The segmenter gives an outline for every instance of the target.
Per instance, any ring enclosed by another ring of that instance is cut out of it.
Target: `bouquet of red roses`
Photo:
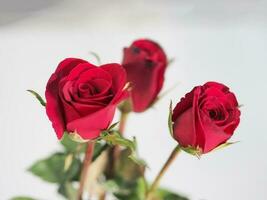
[[[30,172],[47,182],[53,183],[58,186],[58,192],[67,199],[72,200],[96,199],[103,200],[107,199],[130,200],[185,200],[186,198],[167,189],[159,187],[159,182],[170,165],[182,150],[199,158],[203,155],[231,144],[229,141],[240,121],[240,114],[239,105],[235,96],[224,83],[210,82],[195,87],[188,93],[173,107],[171,103],[165,107],[169,110],[169,116],[165,117],[169,127],[170,137],[178,142],[153,182],[149,182],[144,176],[148,165],[137,153],[137,142],[135,138],[130,139],[125,137],[124,130],[127,118],[131,112],[144,112],[157,102],[164,82],[164,75],[169,63],[165,51],[155,42],[144,38],[133,42],[130,47],[124,49],[123,59],[121,64],[114,63],[95,65],[87,61],[76,58],[68,58],[62,61],[51,76],[47,83],[45,95],[46,101],[35,91],[29,90],[46,109],[46,113],[64,150],[38,161],[29,168]],[[114,123],[113,118],[116,111],[120,113],[120,121]],[[33,199],[27,197],[15,197],[14,200],[22,200]]]

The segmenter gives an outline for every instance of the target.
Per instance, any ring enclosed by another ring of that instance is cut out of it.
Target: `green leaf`
[[[46,103],[40,95],[36,92],[32,90],[26,90],[35,96],[40,103],[41,105],[46,106]]]
[[[68,182],[66,182],[62,184],[61,183],[58,189],[58,193],[65,197],[69,200],[76,200],[77,196],[77,190],[73,187],[72,183]]]
[[[172,111],[173,113],[172,108],[172,100],[170,103],[169,109],[168,124],[169,131],[172,137],[173,137],[173,129],[172,114],[173,114]]]
[[[138,199],[142,200],[145,199],[146,194],[147,190],[147,185],[146,180],[142,177],[141,177],[137,180],[136,193],[138,197]]]
[[[146,163],[142,160],[137,157],[136,152],[136,144],[135,140],[133,141],[130,140],[122,137],[120,133],[116,131],[109,132],[107,131],[103,131],[100,137],[100,139],[101,139],[105,140],[108,144],[113,145],[119,145],[123,147],[128,148],[131,152],[129,156],[130,159],[136,163],[140,165],[146,165]]]
[[[115,193],[120,192],[121,188],[120,187],[117,183],[116,180],[107,180],[107,181],[103,183],[103,185],[105,189],[106,190],[110,192]]]
[[[146,182],[144,178],[142,177],[138,178],[129,182],[121,179],[116,178],[115,180],[110,180],[109,183],[109,187],[106,187],[106,188],[116,196],[118,200],[143,200],[145,199],[146,191]]]
[[[17,196],[19,197],[14,197],[9,200],[37,200],[34,198],[23,196]]]
[[[128,139],[122,137],[120,133],[115,131],[111,132],[103,132],[105,133],[101,135],[101,138],[107,142],[112,145],[118,145],[128,148],[133,151],[135,150],[135,143],[132,141]]]
[[[143,196],[145,196],[145,194],[138,194],[138,190],[140,190],[141,191],[138,185],[138,181],[132,182],[121,182],[120,180],[116,180],[117,188],[119,190],[113,192],[114,196],[116,196],[118,200],[145,200],[138,197]]]
[[[139,178],[144,176],[145,168],[145,166],[143,165],[138,164],[135,162],[129,162],[129,155],[131,154],[131,150],[127,148],[128,149],[123,149],[120,153],[119,159],[116,161],[115,166],[116,177],[120,177],[121,178],[125,181],[135,181]]]
[[[42,180],[53,183],[63,183],[67,181],[68,180],[76,180],[79,175],[79,174],[81,167],[81,162],[77,158],[73,158],[73,160],[68,170],[64,170],[65,162],[66,158],[69,154],[61,153],[56,153],[45,159],[41,160],[38,161],[29,168],[29,171],[35,175],[41,178]]]
[[[121,151],[118,158],[115,163],[114,170],[114,175],[113,179],[109,179],[106,183],[105,181],[104,188],[105,186],[106,190],[112,193],[120,200],[144,200],[144,199],[146,192],[146,182],[144,178],[144,172],[146,168],[144,166],[137,164],[134,162],[129,162],[129,154],[131,154],[131,149],[127,148],[122,150]]]
[[[68,154],[65,159],[64,166],[64,171],[67,171],[70,167],[73,161],[74,154],[72,153],[70,154]]]
[[[169,190],[161,188],[160,188],[152,195],[154,195],[153,198],[153,200],[189,200],[189,199],[173,192]]]

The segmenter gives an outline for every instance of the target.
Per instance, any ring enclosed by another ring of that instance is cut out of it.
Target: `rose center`
[[[219,110],[215,109],[212,109],[208,111],[209,117],[213,120],[223,120],[224,119],[224,115],[222,111],[221,113],[221,110],[217,109]]]
[[[97,94],[96,88],[92,87],[90,84],[86,83],[83,83],[79,85],[79,95],[83,97],[88,97],[95,94],[96,92]]]
[[[214,119],[216,116],[216,112],[214,110],[210,110],[209,113],[210,118]]]

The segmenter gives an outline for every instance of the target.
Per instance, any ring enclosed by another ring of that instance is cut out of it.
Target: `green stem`
[[[119,127],[119,131],[122,136],[123,134],[125,129],[126,123],[129,113],[127,112],[121,112],[120,120]]]
[[[171,164],[175,159],[178,154],[180,153],[181,149],[179,145],[177,145],[173,150],[169,157],[165,163],[156,177],[153,182],[150,188],[147,193],[146,198],[148,200],[150,196],[157,188],[159,184],[161,179]]]
[[[114,169],[116,161],[119,159],[120,153],[120,149],[118,145],[113,146],[115,147],[110,148],[109,153],[109,159],[108,170],[107,177],[108,179],[112,179],[114,176]],[[125,126],[127,119],[128,113],[121,111],[120,121],[119,126],[119,131],[122,136],[125,128]]]
[[[119,126],[119,132],[122,136],[124,134],[125,126],[126,126],[126,122],[128,118],[129,113],[121,111],[120,121]],[[114,164],[119,158],[120,152],[120,148],[117,144],[115,147],[114,145],[113,152],[113,156]]]
[[[77,195],[77,200],[82,200],[82,197],[86,180],[88,173],[89,168],[92,161],[92,160],[94,149],[95,142],[93,141],[89,141],[91,142],[88,142],[86,151],[85,156],[83,163],[80,179],[80,183]]]
[[[120,149],[117,145],[109,149],[108,154],[109,160],[108,158],[107,173],[107,179],[113,179],[115,174],[115,164],[118,159],[119,159],[120,153]],[[121,135],[123,135],[127,119],[129,112],[124,112],[122,109],[121,111],[119,127],[119,131]],[[99,200],[105,200],[106,194],[106,193],[99,195]]]

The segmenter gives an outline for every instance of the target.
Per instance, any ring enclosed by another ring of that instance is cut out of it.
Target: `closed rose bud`
[[[134,41],[130,47],[124,49],[124,54],[123,58],[122,65],[125,69],[127,73],[127,78],[130,83],[132,88],[131,92],[132,108],[134,112],[142,112],[151,106],[156,99],[159,93],[162,88],[164,80],[164,75],[167,64],[167,58],[162,48],[156,43],[150,40],[143,39]]]
[[[118,64],[108,64],[97,67],[83,60],[74,58],[67,58],[60,63],[55,71],[51,76],[47,84],[45,95],[47,100],[46,109],[47,114],[59,139],[62,138],[64,131],[72,133],[73,132],[83,139],[93,139],[99,136],[102,130],[106,129],[112,121],[117,104],[127,96],[127,91],[123,90],[126,83],[126,74],[124,69]]]
[[[229,91],[229,88],[222,84],[214,82],[209,82],[201,86],[197,86],[183,98],[181,100],[176,106],[173,111],[172,117],[173,127],[173,136],[181,146],[185,148],[190,147],[202,153],[207,153],[220,145],[225,143],[233,134],[240,121],[240,113],[235,95]]]

